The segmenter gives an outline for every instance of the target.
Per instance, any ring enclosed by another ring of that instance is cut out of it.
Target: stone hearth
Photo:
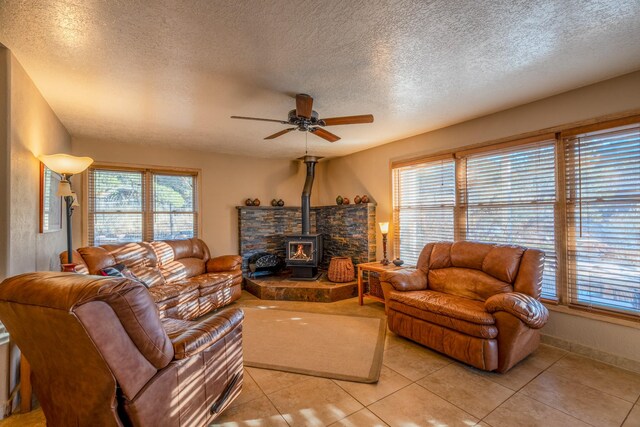
[[[264,300],[278,300],[295,301],[318,302],[333,302],[350,298],[357,296],[357,282],[338,283],[330,282],[324,273],[318,281],[302,281],[288,280],[290,273],[286,272],[281,274],[264,277],[253,278],[245,277],[245,289],[257,297]]]

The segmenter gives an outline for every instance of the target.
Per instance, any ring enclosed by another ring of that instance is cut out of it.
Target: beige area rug
[[[369,383],[378,381],[382,362],[387,320],[380,318],[337,315],[270,309],[244,308],[245,316],[243,335],[244,365],[248,366],[292,372],[335,379]]]

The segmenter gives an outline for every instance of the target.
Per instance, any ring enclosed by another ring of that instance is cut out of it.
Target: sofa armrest
[[[206,265],[206,269],[208,273],[215,272],[221,272],[226,271],[237,270],[241,269],[242,265],[242,257],[237,255],[225,255],[223,256],[215,257],[208,260]]]
[[[241,324],[244,318],[244,314],[241,309],[237,308],[223,311],[213,316],[198,322],[194,322],[191,326],[176,337],[172,339],[175,359],[184,359],[192,356],[200,352],[221,339]]]
[[[546,323],[548,319],[548,309],[538,300],[528,295],[517,292],[495,294],[485,301],[485,307],[489,313],[493,313],[499,311],[504,311],[516,317],[532,329],[538,329],[543,327]]]
[[[411,291],[427,289],[427,277],[425,273],[419,270],[409,269],[403,269],[396,271],[389,271],[381,273],[380,280],[382,282],[387,282],[391,284],[396,291]]]

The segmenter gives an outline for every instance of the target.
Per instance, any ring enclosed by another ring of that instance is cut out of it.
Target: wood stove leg
[[[21,398],[20,407],[21,413],[26,413],[32,411],[32,397],[31,374],[31,370],[30,365],[26,358],[21,353],[20,372],[20,392]]]

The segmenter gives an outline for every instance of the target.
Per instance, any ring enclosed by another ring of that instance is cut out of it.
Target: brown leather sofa
[[[195,238],[184,240],[172,240],[83,247],[73,252],[72,260],[77,266],[75,272],[96,275],[102,269],[122,263],[139,279],[147,285],[152,298],[159,308],[161,317],[171,317],[192,320],[220,307],[228,305],[240,297],[242,283],[241,256],[229,255],[211,258],[207,245],[200,239]],[[60,254],[60,259],[64,264],[67,259],[66,251]]]
[[[159,317],[158,310],[142,283],[124,278],[87,276],[65,273],[42,272],[25,274],[5,280],[0,286],[0,319],[31,365],[33,386],[46,417],[48,426],[204,426],[223,411],[240,392],[242,381],[242,309],[228,308],[198,322]]]
[[[416,269],[384,273],[380,278],[385,298],[390,331],[415,341],[482,370],[505,372],[536,349],[539,344],[539,330],[548,320],[548,310],[539,302],[544,260],[544,252],[521,247],[460,241],[429,243],[421,252]]]

